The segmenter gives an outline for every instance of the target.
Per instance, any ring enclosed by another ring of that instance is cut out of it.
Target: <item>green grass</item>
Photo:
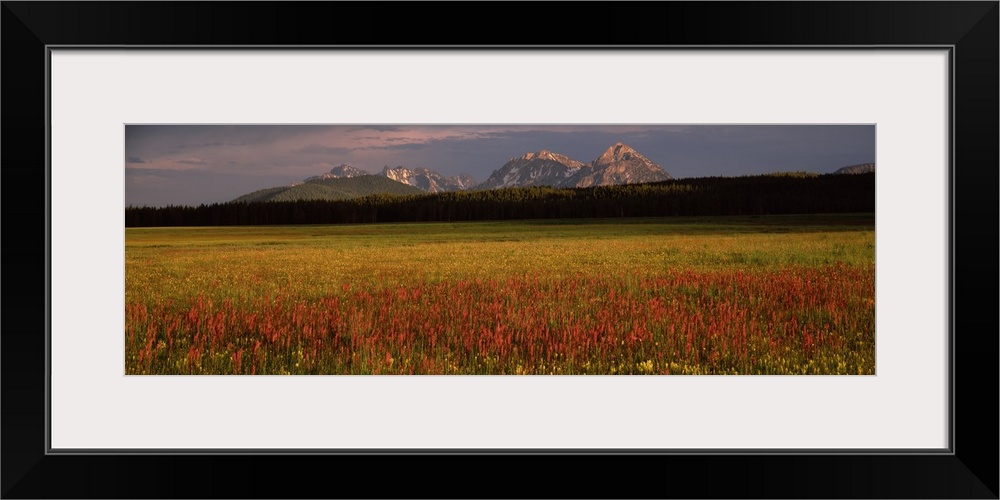
[[[591,273],[649,276],[666,269],[773,269],[791,265],[812,266],[839,262],[851,265],[874,265],[874,215],[798,216],[532,221],[350,225],[169,228],[126,228],[126,299],[130,301],[169,297],[180,301],[199,293],[221,299],[284,292],[308,298],[336,293],[344,282],[373,286],[467,278],[501,278],[531,274],[566,276]]]

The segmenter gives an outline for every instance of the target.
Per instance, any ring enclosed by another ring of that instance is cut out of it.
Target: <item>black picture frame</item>
[[[2,7],[3,123],[3,224],[7,237],[1,250],[11,279],[3,292],[2,347],[2,494],[4,498],[144,498],[463,497],[914,498],[998,498],[997,314],[998,284],[998,94],[999,2],[743,2],[555,3],[544,10],[534,3],[136,2],[4,2]],[[925,454],[735,454],[635,455],[631,454],[443,453],[337,455],[322,454],[49,454],[46,441],[47,305],[47,47],[162,46],[442,46],[564,46],[568,43],[614,50],[614,46],[759,47],[951,47],[953,107],[952,194],[952,446],[949,453]],[[563,25],[581,27],[577,33],[524,29],[551,9],[567,11]],[[372,469],[384,479],[374,483],[362,480]],[[476,22],[454,23],[455,16]]]

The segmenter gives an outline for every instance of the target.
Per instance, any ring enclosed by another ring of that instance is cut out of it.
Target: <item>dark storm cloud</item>
[[[198,160],[179,160],[175,162],[177,163],[187,165],[208,165],[209,163],[204,161]]]
[[[146,162],[139,157],[135,156],[130,156],[126,159],[128,163],[139,164],[145,163]]]

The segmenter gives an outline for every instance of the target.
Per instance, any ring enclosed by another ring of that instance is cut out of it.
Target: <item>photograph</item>
[[[8,271],[3,342],[2,498],[478,498],[998,498],[995,307],[997,296],[998,2],[732,2],[576,3],[548,24],[541,4],[482,5],[485,11],[452,4],[333,2],[49,2],[2,0],[6,257]],[[375,472],[387,481],[356,481]]]
[[[876,125],[437,125],[170,125],[126,124],[124,128],[125,312],[125,369],[127,375],[868,375],[876,374],[875,287]]]

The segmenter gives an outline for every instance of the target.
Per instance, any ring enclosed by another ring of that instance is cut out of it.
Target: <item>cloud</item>
[[[370,130],[381,132],[394,132],[398,131],[403,130],[401,126],[391,126],[370,125],[366,126],[361,126],[347,129],[346,132],[352,132]]]
[[[387,145],[378,147],[368,147],[362,149],[379,150],[418,150],[427,148],[429,144],[422,142],[414,142],[412,143],[408,143]]]
[[[342,155],[350,153],[352,149],[345,147],[337,147],[320,145],[320,144],[311,143],[296,149],[295,152],[320,155],[331,155],[335,154]]]
[[[127,163],[141,164],[146,162],[143,159],[137,156],[129,156],[127,159]]]
[[[187,165],[208,165],[209,163],[203,160],[199,159],[186,159],[182,160],[177,160],[176,163]]]
[[[237,147],[246,145],[246,141],[236,142],[212,141],[214,142],[210,142],[191,144],[182,144],[177,147],[181,148],[205,148],[228,147]]]

